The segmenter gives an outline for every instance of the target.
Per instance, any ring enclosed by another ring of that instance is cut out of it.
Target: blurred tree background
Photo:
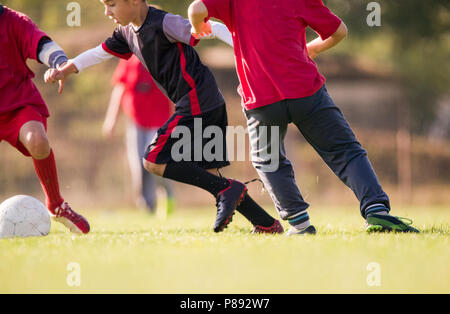
[[[328,78],[328,89],[351,123],[369,155],[379,176],[395,203],[426,203],[449,204],[450,170],[450,92],[450,0],[376,1],[381,7],[381,25],[370,27],[366,21],[371,11],[368,0],[324,0],[329,8],[344,20],[349,29],[349,37],[336,48],[319,57],[317,61],[321,72]],[[131,199],[123,143],[123,126],[112,141],[102,139],[101,126],[111,90],[110,79],[118,60],[112,60],[92,68],[69,80],[63,95],[57,95],[57,86],[43,86],[41,78],[46,68],[33,62],[28,63],[36,73],[35,82],[43,94],[50,108],[49,133],[57,157],[64,194],[76,200],[78,204],[95,207],[130,203]],[[81,7],[81,26],[69,28],[67,21],[69,1],[56,0],[0,0],[0,3],[27,14],[72,56],[99,44],[113,32],[114,24],[103,15],[103,6],[100,1],[86,0],[76,1]],[[350,192],[338,182],[296,131],[292,130],[288,135],[288,153],[296,166],[299,184],[306,198],[315,202],[339,199],[356,204]],[[211,67],[227,100],[231,125],[245,125],[236,90],[238,84],[233,64],[231,49],[216,41],[204,41],[197,48],[207,65]],[[30,162],[3,142],[0,146],[0,194],[2,198],[15,194],[41,194]],[[151,1],[171,12],[186,16],[187,8],[191,1],[181,0]],[[249,162],[238,163],[226,173],[244,179],[257,176]],[[203,197],[194,198],[191,193],[189,198],[180,194],[180,202],[203,202]],[[307,36],[312,39],[316,35],[310,30]],[[262,200],[271,203],[265,194]],[[192,193],[202,193],[192,188]]]

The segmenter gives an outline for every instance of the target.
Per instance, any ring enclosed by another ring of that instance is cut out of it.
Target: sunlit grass
[[[364,223],[357,211],[338,209],[314,208],[310,213],[319,233],[314,237],[295,237],[254,235],[250,234],[251,226],[238,214],[228,230],[216,235],[211,229],[215,214],[214,208],[199,209],[179,210],[175,215],[165,220],[132,210],[122,210],[111,212],[97,210],[83,213],[89,218],[93,228],[89,235],[80,237],[69,234],[61,226],[53,225],[51,234],[44,238],[37,238],[0,240],[0,292],[137,292],[160,293],[298,293],[321,292],[450,292],[449,244],[450,218],[449,210],[434,208],[411,209],[397,214],[413,218],[416,226],[424,231],[420,234],[387,234],[367,235],[364,231]],[[381,274],[380,286],[368,286],[367,281],[368,274],[367,265],[372,262],[379,263]],[[72,262],[79,263],[81,271],[81,285],[77,287],[68,286],[67,279],[71,272],[67,267]]]

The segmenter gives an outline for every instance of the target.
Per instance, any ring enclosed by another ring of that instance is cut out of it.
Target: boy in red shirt
[[[119,116],[121,104],[127,119],[126,138],[127,154],[137,206],[147,208],[151,212],[155,212],[157,203],[156,191],[157,185],[163,186],[167,195],[167,214],[172,214],[174,205],[174,201],[172,185],[169,180],[153,176],[143,168],[141,161],[148,146],[152,141],[158,130],[170,117],[173,111],[173,104],[159,89],[151,76],[137,57],[133,56],[128,61],[121,59],[112,78],[114,86],[103,127],[104,136],[111,137]]]
[[[293,123],[338,177],[353,190],[359,201],[361,214],[367,220],[367,232],[382,231],[419,232],[396,217],[389,215],[390,206],[388,197],[381,187],[364,150],[361,146],[341,112],[328,94],[324,85],[325,79],[318,71],[313,58],[337,44],[347,36],[347,29],[344,23],[318,0],[281,0],[271,1],[249,0],[197,0],[189,7],[189,17],[193,27],[192,32],[194,36],[201,37],[210,33],[209,17],[214,17],[223,21],[233,35],[237,71],[241,84],[239,88],[247,119],[252,148],[252,161],[269,192],[282,219],[287,220],[292,227],[287,234],[315,234],[316,230],[310,223],[307,211],[308,205],[302,197],[296,184],[292,165],[285,155],[284,140],[288,124]],[[306,43],[305,30],[309,26],[321,36],[310,43]],[[269,135],[263,130],[274,127],[279,133],[279,137]],[[277,150],[277,158],[272,158],[273,150]],[[276,167],[267,167],[275,163]]]
[[[47,207],[55,221],[61,222],[73,232],[78,233],[88,233],[90,228],[86,219],[71,209],[60,194],[55,159],[46,134],[47,119],[49,115],[48,109],[39,92],[31,80],[35,76],[26,65],[26,59],[33,59],[45,64],[50,67],[55,68],[60,66],[67,62],[67,58],[62,49],[43,32],[25,15],[21,13],[0,5],[0,27],[2,34],[0,38],[0,141],[5,140],[26,156],[31,156],[38,176],[46,196]]]

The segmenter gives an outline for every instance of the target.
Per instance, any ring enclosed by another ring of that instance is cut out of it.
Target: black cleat
[[[216,219],[214,225],[214,232],[220,232],[224,230],[232,220],[232,216],[233,216],[237,207],[241,203],[247,192],[247,188],[244,184],[240,182],[235,180],[229,179],[230,186],[219,193],[217,197],[217,214]]]

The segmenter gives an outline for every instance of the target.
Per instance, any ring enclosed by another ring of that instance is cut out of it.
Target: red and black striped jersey
[[[194,48],[198,41],[193,38],[190,31],[191,27],[189,21],[180,16],[171,14],[149,6],[148,14],[143,24],[139,29],[135,30],[131,24],[127,26],[120,26],[116,28],[112,36],[102,44],[103,49],[113,55],[125,59],[131,58],[132,53],[136,55],[148,70],[159,87],[175,104],[177,114],[185,116],[191,115],[195,116],[224,105],[225,101],[209,68],[203,64]]]

